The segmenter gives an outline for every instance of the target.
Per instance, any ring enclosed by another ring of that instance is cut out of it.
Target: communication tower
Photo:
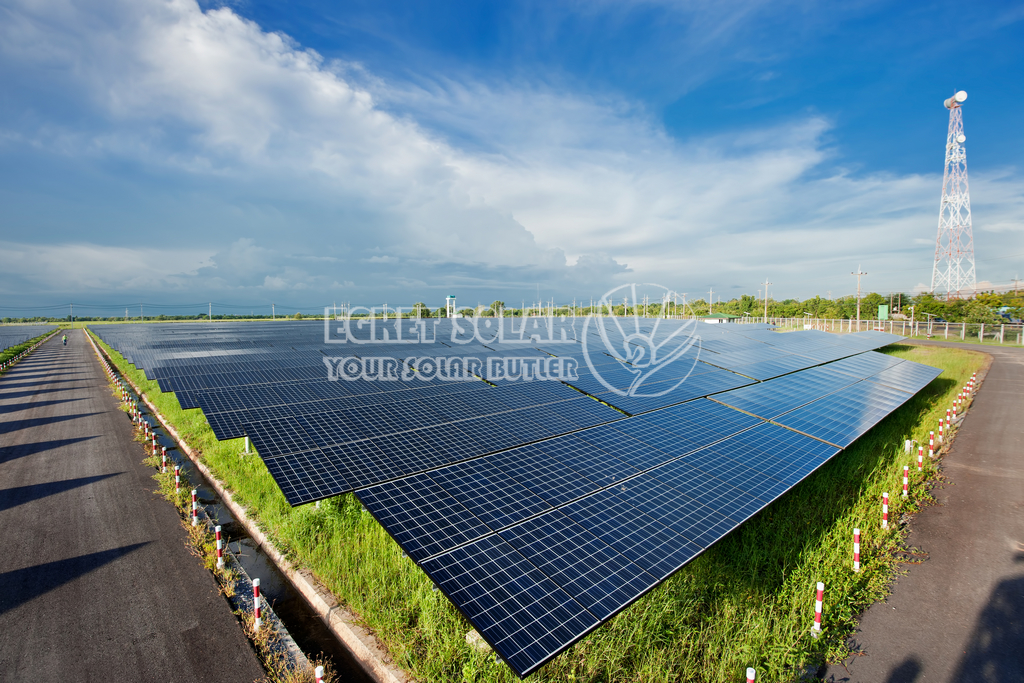
[[[973,294],[976,288],[976,279],[972,225],[966,162],[965,137],[963,130],[962,105],[967,97],[966,91],[959,91],[944,102],[950,114],[945,156],[945,168],[933,272],[930,292],[945,291],[946,299],[954,299]]]

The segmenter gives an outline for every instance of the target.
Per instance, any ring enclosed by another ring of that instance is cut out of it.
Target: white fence
[[[1008,345],[1024,345],[1024,325],[1019,324],[961,323],[901,320],[878,321],[874,320],[857,320],[797,318],[752,317],[748,316],[736,323],[760,323],[767,322],[781,328],[796,329],[814,329],[837,333],[876,330],[907,337],[915,338],[1003,344]]]

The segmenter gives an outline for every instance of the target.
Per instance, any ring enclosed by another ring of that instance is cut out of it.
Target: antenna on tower
[[[972,226],[965,147],[966,136],[963,131],[962,105],[968,97],[966,91],[959,91],[943,102],[950,113],[945,156],[945,168],[933,272],[930,292],[945,290],[947,300],[959,298],[966,294],[973,294],[976,288],[976,278]]]

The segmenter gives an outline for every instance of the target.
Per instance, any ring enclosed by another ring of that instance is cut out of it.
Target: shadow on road
[[[125,472],[117,472],[108,474],[57,481],[25,486],[0,489],[0,511],[12,508],[19,505],[83,486],[125,473]]]
[[[35,402],[29,402],[16,404],[0,405],[0,414],[16,412],[22,410],[66,403],[80,400],[84,400],[81,396],[80,398],[74,398]],[[1,394],[0,398],[4,398]]]
[[[67,391],[67,388],[57,387],[52,388],[41,388],[32,390],[16,391],[0,391],[0,400],[15,399],[47,393],[62,392]],[[0,389],[19,388],[19,385],[0,383]],[[32,384],[23,386],[34,386]]]
[[[147,541],[109,550],[97,552],[11,571],[0,573],[0,586],[4,587],[0,594],[0,615],[120,558],[150,543]]]
[[[88,436],[74,438],[37,442],[4,447],[0,447],[0,464],[13,460],[49,450],[90,440],[99,437],[95,436]]]
[[[102,413],[82,413],[84,414],[63,415],[21,420],[13,420],[0,423],[0,434],[4,434],[29,428],[93,416]]]
[[[1004,580],[997,584],[980,615],[955,673],[951,679],[951,683],[1007,683],[1024,681],[1024,576]]]
[[[922,669],[921,665],[917,658],[913,657],[909,657],[902,662],[891,671],[886,679],[885,683],[914,683],[918,678]]]
[[[0,387],[5,389],[12,388],[17,388],[36,387],[40,386],[40,382],[34,381],[20,381],[24,379],[31,379],[24,376],[17,376],[8,381],[0,381]],[[73,382],[81,382],[81,379],[65,379],[55,380],[47,379],[46,386],[52,385],[63,384]],[[57,389],[63,392],[66,388]],[[39,377],[46,377],[45,374]]]

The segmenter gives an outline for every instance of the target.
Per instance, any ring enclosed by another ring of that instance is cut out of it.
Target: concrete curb
[[[378,683],[408,683],[414,679],[407,673],[388,664],[385,650],[371,633],[357,623],[353,615],[338,604],[337,599],[328,591],[317,583],[310,572],[299,572],[272,543],[246,512],[242,506],[235,502],[231,494],[210,471],[157,408],[129,377],[124,377],[183,451],[213,487],[236,520],[278,568],[332,632],[352,654],[366,673]],[[83,330],[99,356],[105,355],[89,334]]]

